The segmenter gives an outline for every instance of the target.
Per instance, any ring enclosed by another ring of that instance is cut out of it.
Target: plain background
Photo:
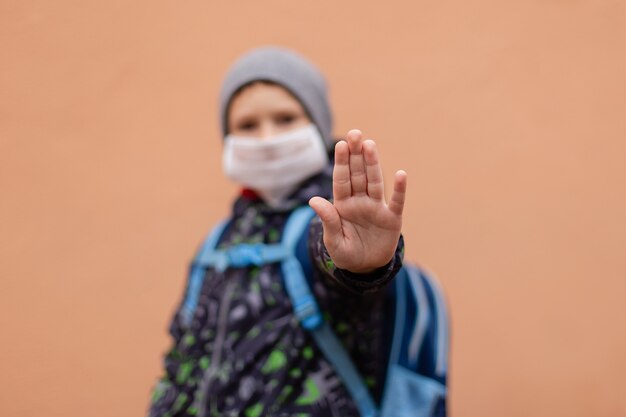
[[[157,0],[144,1],[0,0],[0,416],[137,416],[145,414],[152,385],[161,372],[161,354],[170,346],[165,329],[183,291],[187,264],[206,231],[227,214],[237,188],[221,176],[221,140],[217,123],[217,94],[222,77],[233,60],[251,47],[275,43],[300,50],[319,66],[329,79],[338,137],[355,127],[379,142],[387,181],[397,168],[409,171],[409,189],[404,228],[408,258],[435,272],[447,291],[452,317],[450,408],[455,417],[626,416],[626,219],[626,4],[620,1],[546,0],[411,1],[397,2]]]

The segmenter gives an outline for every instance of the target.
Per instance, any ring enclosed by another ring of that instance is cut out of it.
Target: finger
[[[310,206],[320,218],[322,222],[325,236],[342,236],[343,234],[340,217],[334,205],[324,198],[318,197],[314,197],[309,200]]]
[[[365,165],[363,157],[362,146],[362,134],[360,130],[354,129],[348,132],[347,137],[347,141],[349,146],[350,156],[350,178],[352,190],[352,195],[357,195],[366,194],[367,190],[367,185]]]
[[[375,142],[371,140],[367,140],[363,142],[363,152],[366,169],[367,189],[367,193],[372,199],[380,201],[384,200],[384,187],[382,171],[379,161],[377,148]]]
[[[394,190],[388,208],[395,214],[399,216],[402,215],[405,199],[407,184],[407,175],[405,171],[400,170],[396,172],[394,180]]]
[[[335,164],[333,172],[333,197],[335,201],[341,200],[351,196],[351,187],[349,161],[349,147],[346,141],[339,141],[335,146]]]

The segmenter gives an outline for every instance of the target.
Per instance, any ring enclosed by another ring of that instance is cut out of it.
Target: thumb
[[[321,197],[314,197],[309,200],[310,206],[320,218],[322,222],[325,236],[330,236],[337,235],[341,236],[342,232],[341,219],[334,205],[327,200]]]

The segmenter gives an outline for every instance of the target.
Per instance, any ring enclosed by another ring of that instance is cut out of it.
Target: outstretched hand
[[[336,267],[358,273],[367,273],[387,264],[394,255],[400,235],[407,182],[407,174],[403,171],[397,171],[394,180],[394,189],[389,204],[385,203],[383,177],[375,142],[371,140],[363,141],[361,132],[355,129],[348,132],[346,141],[339,141],[335,147],[335,163],[333,175],[333,192],[334,198],[332,203],[321,197],[314,197],[308,202],[322,220],[324,234],[323,241]]]

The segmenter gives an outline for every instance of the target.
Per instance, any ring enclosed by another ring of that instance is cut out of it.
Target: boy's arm
[[[399,250],[403,250],[399,245],[407,181],[407,174],[403,171],[396,172],[393,192],[388,205],[385,200],[383,178],[376,145],[372,140],[363,140],[361,132],[357,129],[348,132],[346,141],[337,142],[335,149],[335,164],[333,174],[333,203],[321,197],[314,197],[308,202],[322,220],[323,232],[322,240],[326,252],[335,267],[353,273],[367,275],[371,274],[380,275],[380,270],[393,265]]]
[[[148,417],[190,417],[196,415],[198,409],[193,403],[197,384],[201,377],[199,370],[202,366],[203,357],[199,359],[201,366],[196,366],[198,359],[188,353],[188,347],[190,340],[190,335],[182,324],[182,318],[179,310],[175,315],[170,326],[170,331],[173,341],[173,345],[164,357],[164,374],[153,389]]]

